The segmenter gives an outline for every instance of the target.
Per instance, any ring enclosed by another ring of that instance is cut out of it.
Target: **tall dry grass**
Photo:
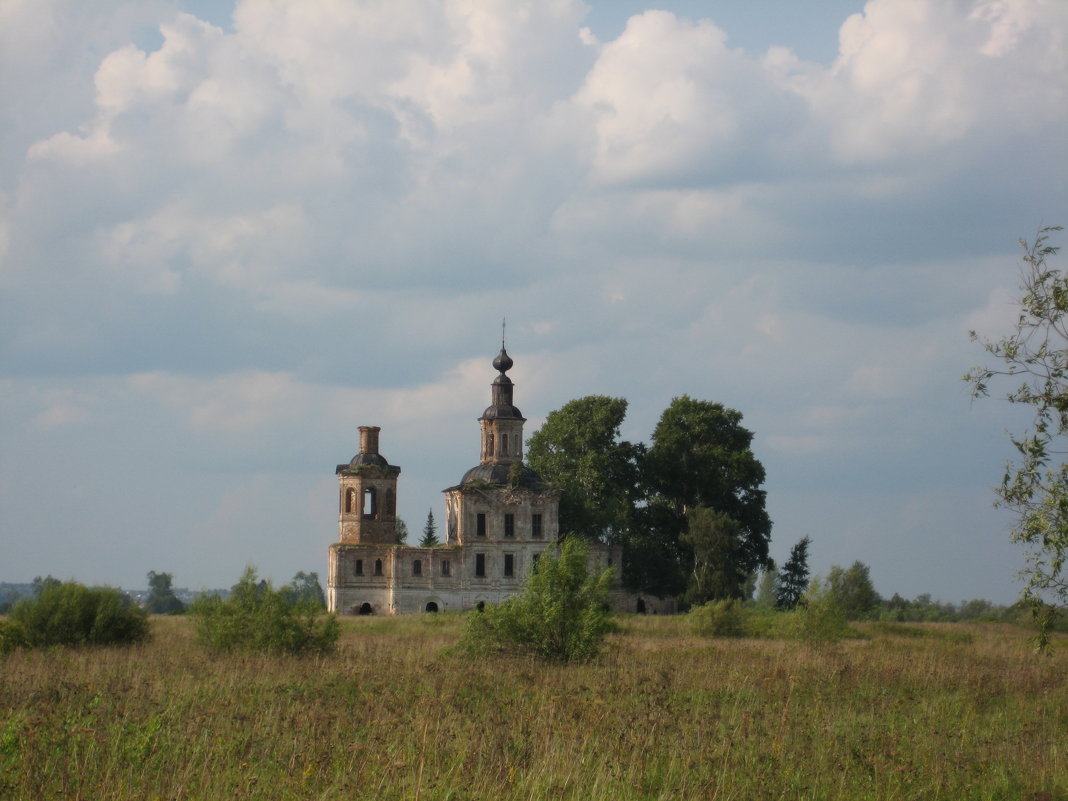
[[[1063,639],[1051,657],[1034,656],[1021,629],[1002,625],[936,625],[868,628],[870,638],[817,647],[775,640],[711,640],[695,638],[680,618],[625,618],[604,657],[589,665],[563,667],[502,658],[468,661],[448,650],[462,627],[459,616],[345,620],[339,655],[331,657],[213,656],[195,644],[189,620],[153,618],[154,641],[131,649],[18,651],[0,663],[0,799],[151,799],[665,799],[1068,799],[1068,649]]]

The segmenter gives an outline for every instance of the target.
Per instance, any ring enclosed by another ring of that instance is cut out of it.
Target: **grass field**
[[[1009,625],[934,624],[867,627],[868,638],[817,647],[772,639],[712,640],[693,638],[682,618],[624,618],[605,655],[593,664],[567,668],[504,658],[469,661],[448,651],[463,623],[457,615],[345,620],[339,653],[331,657],[214,656],[197,645],[187,618],[153,618],[153,642],[129,649],[64,649],[14,652],[0,662],[0,799],[456,799],[912,799],[1068,800],[1068,642],[1060,636],[1050,657],[1032,654],[1026,631]]]

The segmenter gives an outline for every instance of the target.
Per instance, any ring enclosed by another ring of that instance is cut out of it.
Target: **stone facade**
[[[481,436],[480,463],[465,473],[460,483],[445,490],[445,544],[430,549],[396,544],[396,492],[400,468],[390,464],[378,451],[379,427],[360,427],[360,453],[336,469],[339,482],[339,541],[330,546],[327,585],[327,608],[341,614],[397,614],[471,609],[483,604],[500,603],[517,593],[542,552],[559,538],[559,493],[522,461],[524,419],[513,403],[513,383],[506,374],[514,364],[503,347],[492,363],[498,374],[492,385],[491,404],[479,419]],[[674,612],[674,600],[632,595],[621,591],[622,547],[596,544],[589,549],[589,568],[614,567],[616,579],[610,602],[615,611],[659,613]]]

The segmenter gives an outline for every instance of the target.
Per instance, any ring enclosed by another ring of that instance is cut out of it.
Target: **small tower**
[[[479,421],[481,429],[481,447],[480,460],[481,464],[506,465],[522,461],[523,425],[525,419],[518,408],[513,405],[513,383],[506,373],[513,367],[513,360],[509,357],[502,341],[502,348],[491,364],[499,373],[492,384],[491,405],[487,407]]]
[[[492,363],[498,374],[491,385],[491,403],[479,419],[481,435],[480,463],[466,472],[458,485],[446,489],[446,544],[481,547],[488,543],[508,545],[510,551],[500,555],[503,560],[516,559],[528,545],[531,556],[558,538],[559,491],[549,485],[532,469],[523,463],[523,424],[526,420],[513,402],[513,383],[506,373],[514,365],[502,342],[501,350]],[[489,560],[493,556],[487,552],[483,557]]]
[[[337,465],[336,472],[339,483],[339,542],[349,544],[392,544],[396,542],[396,500],[397,478],[401,471],[400,467],[391,465],[380,455],[378,442],[380,426],[361,426],[359,430],[360,438],[359,451],[348,464]]]

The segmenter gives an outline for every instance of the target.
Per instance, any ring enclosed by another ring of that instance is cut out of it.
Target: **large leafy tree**
[[[1046,264],[1060,249],[1047,243],[1049,234],[1061,227],[1041,228],[1033,243],[1020,242],[1024,252],[1021,276],[1019,311],[1014,329],[1008,335],[992,340],[970,333],[1000,363],[995,367],[976,367],[964,376],[976,398],[987,396],[991,382],[1003,378],[1010,382],[1007,400],[1033,408],[1034,419],[1030,428],[1021,435],[1011,437],[1018,453],[1016,461],[1007,465],[1001,485],[997,489],[997,505],[1013,510],[1018,517],[1011,536],[1029,548],[1026,595],[1038,610],[1045,603],[1068,606],[1068,576],[1064,571],[1068,550],[1068,324],[1068,275]]]
[[[173,576],[169,572],[158,573],[150,570],[147,575],[149,586],[149,594],[143,607],[150,613],[157,614],[175,614],[184,611],[185,605],[176,595],[172,586]]]
[[[745,595],[745,586],[749,573],[741,567],[740,548],[740,527],[736,521],[727,515],[709,507],[699,506],[687,512],[687,528],[681,539],[693,551],[693,566],[688,586],[683,599],[687,605],[696,606],[713,600],[742,599]]]
[[[588,396],[570,402],[548,415],[543,426],[528,441],[526,456],[528,465],[562,491],[560,506],[560,530],[593,540],[622,542],[630,525],[638,481],[638,465],[643,448],[620,439],[620,429],[628,407],[626,399],[603,396]]]
[[[308,572],[298,571],[294,576],[288,588],[294,605],[311,605],[325,610],[326,606],[325,594],[316,571]]]
[[[871,580],[869,566],[856,560],[849,568],[843,568],[837,565],[832,566],[827,578],[827,586],[828,592],[841,608],[848,620],[864,619],[873,612],[881,601],[881,597],[877,593]]]
[[[694,604],[713,598],[733,598],[744,594],[745,576],[767,563],[771,523],[764,509],[764,469],[750,449],[753,434],[740,425],[742,414],[716,403],[694,400],[686,396],[674,399],[655,429],[651,448],[621,440],[620,430],[628,405],[623,398],[590,396],[572,401],[548,416],[543,427],[528,440],[527,463],[561,490],[560,529],[597,540],[624,544],[623,582],[630,588],[662,595],[678,595],[691,588]],[[700,528],[690,532],[690,511],[701,521]]]
[[[651,492],[649,502],[665,505],[683,522],[689,509],[706,506],[737,523],[736,569],[747,573],[767,564],[771,527],[771,521],[765,509],[764,468],[751,449],[753,433],[741,425],[742,414],[719,403],[697,400],[685,395],[674,399],[662,415],[653,433],[653,441],[644,464],[644,479]]]

